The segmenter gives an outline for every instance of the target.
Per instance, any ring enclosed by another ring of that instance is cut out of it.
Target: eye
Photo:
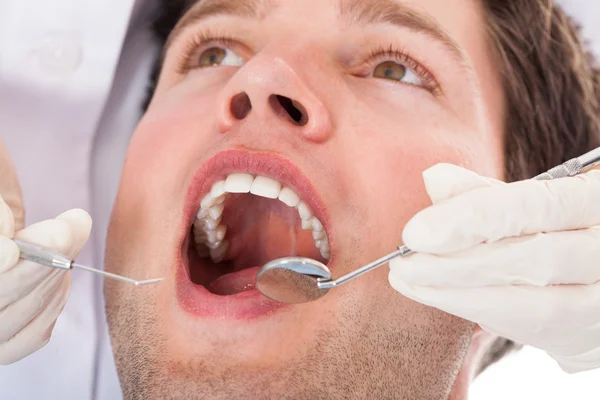
[[[372,77],[396,81],[402,83],[411,84],[417,86],[424,86],[423,82],[416,72],[404,65],[393,61],[386,61],[377,65],[372,72]]]
[[[237,55],[232,51],[226,48],[212,47],[200,53],[197,60],[197,66],[195,67],[202,68],[208,67],[227,66],[239,66],[243,65],[243,59]]]

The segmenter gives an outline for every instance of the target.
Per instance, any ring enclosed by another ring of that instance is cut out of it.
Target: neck
[[[474,325],[473,333],[469,347],[460,370],[456,378],[454,385],[450,394],[448,400],[468,400],[469,396],[469,389],[471,382],[476,378],[475,374],[481,362],[483,357],[487,352],[497,337],[484,331],[479,326]]]

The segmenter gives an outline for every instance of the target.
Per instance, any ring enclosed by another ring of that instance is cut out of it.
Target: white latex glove
[[[418,253],[405,258],[397,258],[390,263],[389,281],[396,290],[409,298],[479,324],[486,331],[544,350],[557,361],[563,370],[571,373],[600,367],[600,169],[576,177],[545,181],[524,181],[506,184],[449,164],[440,164],[424,172],[426,189],[434,205],[420,212],[408,222],[403,233],[403,242]]]
[[[24,211],[21,191],[14,165],[10,156],[2,140],[0,140],[0,195],[4,201],[0,201],[0,232],[6,232],[10,233],[23,228],[25,215]],[[6,205],[12,214],[9,218],[4,218]]]
[[[55,323],[65,304],[70,290],[71,278],[70,271],[55,269],[25,261],[19,259],[19,249],[13,241],[15,228],[19,229],[22,225],[24,215],[20,190],[12,162],[0,140],[0,365],[9,364],[19,360],[41,348],[48,342]],[[84,210],[71,210],[53,219],[34,224],[16,233],[16,238],[55,249],[71,257],[75,257],[88,239],[91,228],[91,218]]]

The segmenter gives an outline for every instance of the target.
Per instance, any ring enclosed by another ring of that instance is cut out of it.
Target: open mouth
[[[287,172],[277,174],[273,167],[273,160],[269,160],[268,173],[257,173],[261,166],[253,157],[254,163],[246,169],[236,168],[226,173],[220,173],[210,179],[213,183],[205,188],[194,208],[195,215],[185,238],[182,257],[189,280],[193,286],[200,288],[215,301],[230,299],[247,299],[253,294],[262,297],[261,301],[267,301],[255,288],[256,276],[261,267],[268,262],[281,257],[294,256],[309,257],[327,264],[331,256],[329,241],[325,226],[312,210],[318,207],[314,196],[306,188],[300,193],[285,183],[294,175],[288,166]],[[283,175],[283,180],[277,180],[276,175]]]

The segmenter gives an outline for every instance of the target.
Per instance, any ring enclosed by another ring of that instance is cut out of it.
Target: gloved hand
[[[19,239],[55,249],[71,257],[75,257],[88,238],[91,228],[91,217],[83,210],[71,210],[53,219],[34,224],[14,234],[15,229],[22,227],[24,215],[20,190],[12,162],[0,140],[0,365],[9,364],[19,360],[41,348],[48,342],[55,323],[66,302],[70,290],[71,278],[70,271],[54,269],[18,259],[20,251],[12,239],[14,235]]]
[[[528,180],[509,184],[487,178],[450,164],[440,164],[424,172],[426,189],[434,205],[420,212],[408,222],[403,233],[404,244],[418,253],[405,258],[398,258],[390,262],[389,281],[393,288],[409,298],[479,324],[486,331],[544,350],[557,361],[563,370],[572,373],[600,367],[600,169],[576,177],[545,181]]]

